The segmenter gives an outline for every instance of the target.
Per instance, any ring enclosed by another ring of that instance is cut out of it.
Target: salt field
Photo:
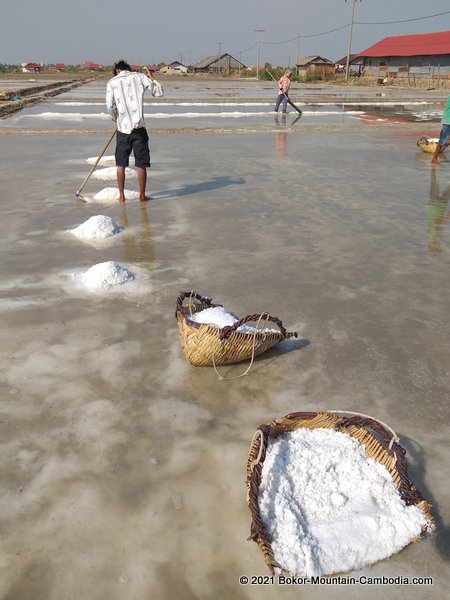
[[[436,137],[448,91],[295,85],[291,95],[304,114],[274,115],[275,89],[267,82],[208,80],[167,80],[163,101],[147,101],[145,109],[152,159],[147,188],[152,200],[139,204],[135,171],[126,177],[127,203],[118,205],[114,180],[101,171],[113,167],[114,141],[78,199],[75,195],[114,127],[103,105],[106,80],[92,82],[0,119],[2,202],[0,290],[2,392],[0,597],[9,600],[80,598],[99,600],[231,598],[235,600],[309,597],[313,599],[406,598],[442,599],[448,586],[450,490],[442,469],[449,462],[449,384],[450,150],[436,169],[415,144],[421,135]],[[357,578],[432,578],[433,585],[355,584],[243,585],[239,578],[270,575],[258,546],[249,539],[251,518],[246,502],[246,459],[255,428],[293,411],[345,410],[370,415],[394,428],[407,452],[410,477],[430,503],[436,529],[384,560],[349,573]],[[231,379],[247,370],[248,363],[220,367],[221,381],[213,368],[190,366],[182,354],[174,305],[181,289],[207,295],[237,317],[267,311],[297,335],[256,358],[246,377]]]

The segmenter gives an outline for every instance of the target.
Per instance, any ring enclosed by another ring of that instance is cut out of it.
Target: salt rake
[[[80,197],[80,195],[87,182],[96,168],[101,159],[105,153],[108,147],[116,134],[116,129],[115,129],[112,134],[99,156],[86,177],[80,187],[76,192],[75,195],[76,197]]]

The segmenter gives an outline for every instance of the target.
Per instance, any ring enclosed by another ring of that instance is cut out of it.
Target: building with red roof
[[[350,63],[359,66],[364,73],[372,75],[394,77],[409,76],[428,77],[450,77],[450,31],[415,34],[387,37],[354,56]]]
[[[33,72],[37,73],[40,72],[42,64],[30,62],[25,64],[22,63],[22,71],[25,72]]]
[[[103,65],[89,61],[84,62],[80,64],[80,69],[83,70],[96,71],[103,68]]]

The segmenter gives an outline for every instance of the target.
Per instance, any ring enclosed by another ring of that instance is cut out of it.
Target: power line
[[[392,21],[386,22],[360,22],[354,21],[355,24],[362,25],[371,25],[390,24],[403,23],[423,20],[440,16],[448,14],[450,14],[450,10],[445,12],[439,13],[438,14],[430,15],[418,18],[403,20]]]
[[[349,24],[327,31],[319,33],[306,35],[299,34],[299,35],[284,41],[277,42],[273,42],[261,41],[261,45],[279,45],[292,42],[298,38],[307,38],[320,36],[324,35],[348,28]],[[362,22],[354,21],[354,24],[363,25],[368,25],[391,24],[402,23],[409,22],[418,21],[450,14],[450,11],[434,14],[412,19],[405,20],[401,20],[382,22]]]
[[[404,20],[389,21],[381,22],[364,22],[354,21],[354,24],[361,25],[379,25],[404,23],[424,20],[450,14],[450,10],[445,12],[428,15],[422,17]],[[260,45],[280,45],[289,43],[300,38],[311,38],[325,35],[348,28],[348,24],[341,27],[320,33],[305,35],[300,34],[290,39],[278,42],[259,41]],[[257,42],[245,50],[241,50],[240,53],[245,53],[255,47],[259,43]]]

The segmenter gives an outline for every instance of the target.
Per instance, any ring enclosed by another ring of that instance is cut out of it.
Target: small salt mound
[[[74,235],[81,240],[90,240],[103,239],[117,234],[121,232],[123,229],[108,216],[100,215],[93,216],[74,229],[69,231]]]
[[[93,196],[94,200],[102,202],[115,201],[119,200],[119,192],[117,188],[109,187],[104,188]],[[125,190],[125,195],[126,199],[139,199],[139,193],[135,191]]]
[[[98,164],[101,165],[115,164],[115,156],[113,155],[104,155],[104,156],[100,158]],[[93,164],[97,161],[98,157],[90,157],[86,159],[88,163]],[[130,164],[134,164],[134,159],[131,155],[129,159]]]
[[[222,306],[218,306],[205,309],[196,313],[189,317],[189,320],[199,323],[215,326],[221,329],[224,327],[234,325],[239,319],[226,311]],[[277,332],[277,329],[258,329],[245,324],[238,327],[237,331],[243,333],[255,333],[255,331],[262,332]]]
[[[92,291],[99,291],[111,289],[115,286],[124,284],[135,279],[134,274],[114,261],[106,261],[108,262],[99,263],[93,266],[81,276],[81,281],[85,287]]]
[[[95,178],[105,180],[110,180],[116,179],[117,175],[117,171],[116,167],[106,167],[108,168],[94,170],[96,171],[91,175]],[[136,177],[136,171],[126,166],[125,171],[125,177]]]
[[[293,432],[282,435],[270,442],[263,467],[259,496],[259,505],[267,533],[272,536],[272,547],[276,561],[287,571],[307,577],[327,575],[354,570],[386,558],[402,549],[416,536],[420,535],[423,527],[432,528],[422,511],[415,505],[407,506],[402,499],[387,469],[375,460],[368,457],[363,446],[349,435],[329,429],[313,429],[299,428]]]

